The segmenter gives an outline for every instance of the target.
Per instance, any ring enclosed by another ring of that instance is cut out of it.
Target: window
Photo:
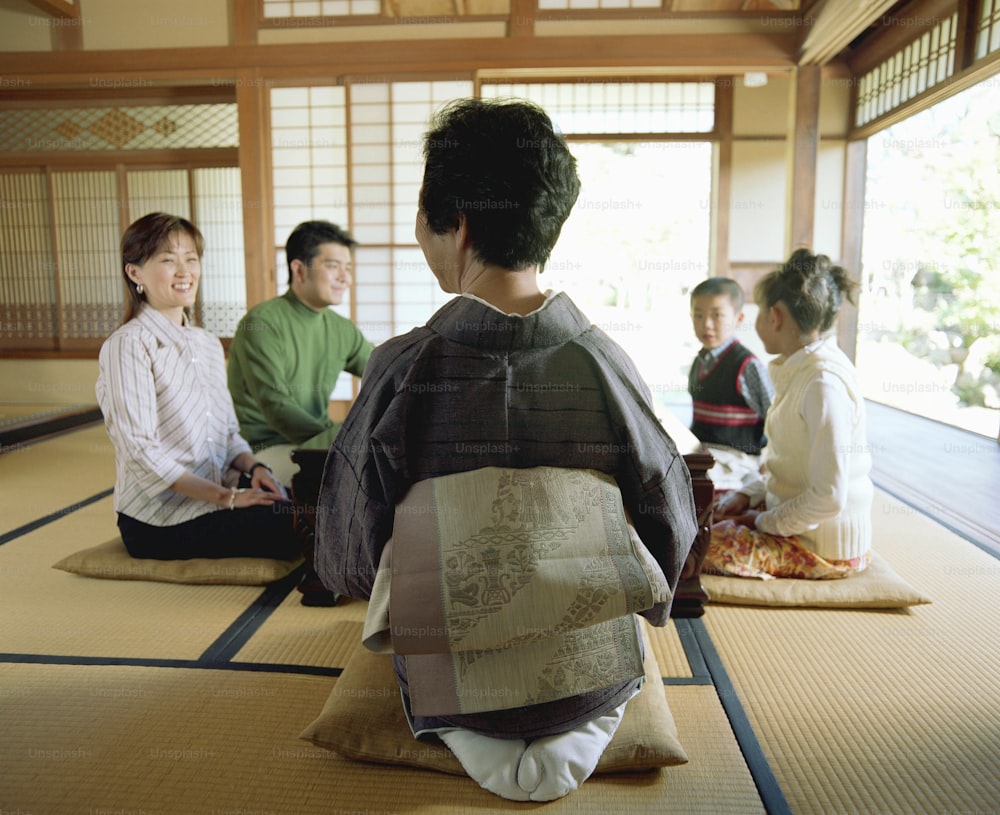
[[[659,286],[672,286],[671,307],[689,279],[699,279],[707,273],[710,185],[715,86],[711,83],[650,81],[644,82],[488,83],[482,86],[483,97],[516,96],[540,102],[568,137],[607,137],[608,144],[573,143],[584,173],[593,166],[585,193],[565,229],[575,237],[563,239],[560,245],[585,247],[581,253],[554,256],[542,284],[557,283],[596,307],[636,308],[659,319],[668,307]],[[271,91],[277,265],[281,290],[287,285],[283,241],[298,222],[319,217],[348,227],[357,240],[354,300],[336,307],[376,343],[424,323],[450,296],[443,293],[430,273],[413,235],[422,167],[422,137],[435,110],[449,100],[473,94],[471,81],[367,82],[356,80],[341,86],[278,88]],[[698,179],[693,185],[672,185],[689,193],[689,198],[672,196],[680,228],[670,234],[663,191],[680,172],[695,166]],[[616,136],[672,132],[703,134],[701,140],[671,144],[614,144]],[[617,253],[618,267],[595,262],[592,238],[605,232],[609,221],[616,224],[601,252]],[[350,399],[353,384],[345,373],[334,392],[334,399]],[[653,234],[656,246],[635,246],[635,232]],[[608,303],[608,283],[616,274],[620,300]],[[676,391],[678,378],[674,371],[657,375]],[[624,336],[625,343],[646,353],[649,343],[640,349],[634,334]],[[613,181],[628,176],[633,187],[613,189]],[[594,279],[582,283],[576,267],[583,266]],[[605,209],[617,202],[614,213]]]
[[[859,306],[858,371],[866,398],[996,438],[1000,405],[1000,284],[995,265],[1000,246],[995,226],[1000,199],[1000,182],[996,171],[1000,158],[995,132],[995,79],[991,79],[905,120],[868,139],[868,174],[865,205],[862,293]]]
[[[957,26],[957,15],[951,15],[860,78],[857,104],[855,114],[855,125],[860,127],[899,107],[929,88],[942,82],[954,73]]]

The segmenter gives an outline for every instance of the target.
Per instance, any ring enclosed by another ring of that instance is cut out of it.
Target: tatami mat
[[[0,546],[0,599],[3,609],[0,625],[0,653],[151,659],[196,659],[261,593],[261,587],[221,586],[192,586],[141,581],[91,579],[52,569],[52,564],[68,554],[107,539],[114,528],[110,496]]]
[[[343,598],[335,607],[307,607],[301,605],[299,591],[292,591],[255,632],[253,637],[239,650],[234,659],[241,662],[300,665],[343,669],[354,649],[360,644],[367,603]]]
[[[650,774],[595,778],[568,799],[544,805],[515,804],[494,797],[464,778],[344,761],[297,738],[320,711],[351,651],[357,647],[366,604],[349,600],[334,608],[304,608],[299,595],[252,587],[200,586],[90,579],[53,570],[51,564],[70,553],[106,540],[115,532],[111,497],[96,498],[113,483],[113,455],[102,427],[68,433],[0,456],[3,484],[0,565],[0,812],[60,813],[272,813],[277,815],[501,812],[539,808],[556,813],[738,813],[771,812],[828,813],[995,812],[1000,798],[1000,636],[1000,562],[908,507],[880,493],[875,510],[876,548],[903,577],[935,600],[903,612],[709,606],[703,619],[677,622],[654,632],[652,642],[689,764]]]
[[[110,666],[92,667],[0,665],[0,716],[7,735],[0,742],[0,763],[4,776],[0,804],[4,811],[75,815],[103,811],[194,815],[225,812],[342,815],[349,813],[450,813],[532,811],[543,806],[547,813],[740,813],[764,812],[714,691],[705,687],[669,687],[667,693],[690,763],[650,773],[595,777],[569,798],[543,805],[510,803],[485,792],[469,779],[425,771],[363,764],[340,759],[297,738],[322,705],[336,681],[325,678],[223,671]]]
[[[102,424],[25,446],[19,446],[0,455],[0,483],[3,491],[2,512],[0,516],[0,535],[111,489],[114,483],[115,473],[113,448]],[[112,533],[116,530],[112,514],[109,527]]]
[[[910,508],[880,493],[875,508],[876,547],[904,577],[935,600],[932,604],[901,611],[870,611],[742,608],[733,606],[710,606],[704,619],[766,755],[795,813],[895,813],[996,812],[1000,796],[1000,612],[996,599],[1000,562]]]

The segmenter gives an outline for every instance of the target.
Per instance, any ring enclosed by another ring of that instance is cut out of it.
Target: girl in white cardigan
[[[780,267],[760,280],[754,290],[759,313],[755,326],[767,352],[778,355],[768,366],[776,394],[764,422],[767,444],[762,455],[761,474],[748,477],[740,488],[721,497],[716,504],[716,520],[704,568],[708,571],[746,577],[838,578],[865,569],[870,559],[873,486],[869,476],[871,461],[866,435],[864,401],[858,388],[855,367],[829,334],[844,298],[851,299],[855,283],[826,256],[799,249]]]

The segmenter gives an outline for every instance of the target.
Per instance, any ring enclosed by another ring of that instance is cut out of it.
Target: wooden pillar
[[[855,140],[847,142],[845,161],[845,176],[843,196],[842,236],[841,241],[840,262],[856,281],[860,282],[865,278],[862,266],[862,243],[865,209],[865,192],[867,156],[867,140]],[[852,361],[856,361],[858,326],[858,308],[846,303],[842,308],[837,328],[839,345]]]
[[[263,79],[257,70],[249,69],[237,72],[236,84],[239,130],[239,163],[241,176],[247,308],[277,295],[277,277],[274,239],[273,201],[271,179],[269,82]]]
[[[732,185],[733,115],[733,84],[736,77],[730,77],[716,83],[715,104],[716,117],[715,129],[718,134],[716,160],[713,164],[713,180],[714,200],[710,211],[712,220],[710,228],[710,275],[731,277],[729,246]]]
[[[790,109],[791,153],[789,157],[787,226],[786,233],[786,254],[800,247],[812,247],[814,231],[818,145],[819,140],[818,127],[821,78],[821,68],[817,65],[802,65],[795,68],[791,90],[793,97]]]
[[[510,14],[508,26],[508,37],[515,38],[534,36],[536,0],[511,0],[510,7]]]
[[[234,45],[251,45],[257,43],[258,33],[258,4],[249,2],[245,0],[229,0],[229,16],[230,42]]]

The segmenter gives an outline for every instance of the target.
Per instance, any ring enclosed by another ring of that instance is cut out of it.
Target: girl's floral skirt
[[[729,519],[713,524],[710,543],[703,565],[703,572],[732,576],[763,579],[784,578],[817,579],[837,579],[864,570],[870,563],[870,553],[848,560],[827,560],[801,545],[795,536],[785,537],[773,535],[739,525]]]

